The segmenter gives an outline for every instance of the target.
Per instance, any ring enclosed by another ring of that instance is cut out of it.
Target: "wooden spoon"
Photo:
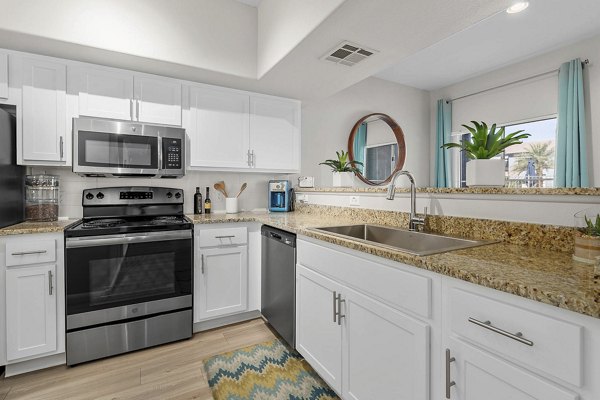
[[[240,196],[243,191],[247,188],[247,183],[243,183],[240,189],[240,190],[237,195],[236,198]]]
[[[225,183],[222,181],[218,181],[220,182],[215,183],[214,186],[215,189],[223,194],[226,198],[228,197],[227,192],[225,188]]]

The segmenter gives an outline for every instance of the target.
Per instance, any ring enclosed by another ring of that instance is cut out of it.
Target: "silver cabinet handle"
[[[251,158],[251,166],[254,167],[255,167],[255,155],[254,150],[251,150],[251,154],[250,152]]]
[[[63,136],[60,136],[59,143],[60,149],[59,147],[60,155],[60,159],[63,159],[64,155],[64,141]]]
[[[470,317],[468,319],[469,322],[509,338],[514,340],[518,342],[529,346],[533,346],[535,344],[530,340],[524,338],[522,332],[511,333],[502,329],[496,327],[492,325],[491,321],[485,321],[483,322],[474,318]]]
[[[49,295],[52,296],[53,294],[53,276],[52,271],[49,270],[48,272],[49,284]]]
[[[451,397],[451,387],[456,385],[455,381],[451,381],[451,375],[450,364],[455,361],[455,357],[451,357],[450,349],[446,349],[445,356],[445,384],[446,394],[445,392],[446,399],[450,399]]]
[[[133,111],[134,105],[134,100],[132,99],[130,99],[130,118],[133,122],[134,118],[134,109]]]
[[[337,292],[335,291],[333,291],[333,321],[334,323],[337,322]]]
[[[251,161],[251,152],[249,149],[247,152],[247,164],[249,167],[252,166]]]
[[[231,238],[235,238],[235,235],[223,235],[221,236],[215,236],[216,239],[222,239]]]
[[[337,297],[337,319],[338,325],[341,325],[342,322],[341,321],[342,318],[345,318],[345,315],[341,313],[341,303],[345,303],[345,300],[341,298],[341,294],[338,294]]]
[[[27,255],[42,254],[47,253],[47,250],[34,250],[36,251],[18,252],[14,252],[10,254],[13,256],[22,256]]]
[[[204,259],[204,254],[201,254],[201,272],[203,276],[205,274]]]
[[[139,121],[140,104],[140,101],[139,100],[135,100],[136,104],[136,120]]]

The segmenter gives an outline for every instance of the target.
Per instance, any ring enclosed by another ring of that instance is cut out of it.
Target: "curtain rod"
[[[497,86],[489,88],[476,92],[465,95],[452,99],[445,101],[448,103],[487,92],[526,81],[530,80],[555,73],[559,71],[559,69],[556,69],[549,71],[532,76],[515,81],[507,83]],[[582,63],[582,66],[589,64],[589,59],[585,59]]]

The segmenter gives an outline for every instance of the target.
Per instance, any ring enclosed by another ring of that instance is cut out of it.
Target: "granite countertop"
[[[66,220],[61,220],[49,222],[25,222],[3,228],[0,229],[0,236],[24,234],[47,233],[63,232],[65,228],[76,221],[76,219],[68,219]]]
[[[189,216],[195,223],[256,222],[273,226],[295,233],[406,264],[519,296],[600,319],[600,267],[573,261],[569,252],[562,252],[515,244],[501,243],[421,257],[315,231],[309,228],[337,225],[364,223],[374,223],[385,224],[384,220],[371,221],[361,220],[350,217],[332,216],[298,212],[290,213],[245,212],[231,215],[219,214]]]
[[[501,243],[421,257],[315,231],[309,228],[346,224],[369,223],[398,225],[398,221],[388,221],[379,214],[364,214],[358,217],[350,212],[346,215],[308,212],[276,213],[257,212],[243,212],[236,214],[187,215],[195,224],[255,222],[272,226],[288,231],[366,253],[374,255],[459,279],[590,316],[600,319],[600,267],[573,261],[570,253],[508,243]],[[37,223],[27,222],[0,229],[0,235],[59,232],[76,220],[60,220],[55,222]]]
[[[594,196],[600,196],[600,187],[588,188],[522,188],[500,187],[476,187],[452,188],[418,187],[416,192],[431,194],[463,194],[467,195],[471,194],[510,195],[521,195],[528,196],[533,195]],[[359,187],[323,187],[307,188],[295,187],[296,193],[327,192],[326,193],[387,193],[387,186],[361,186]],[[395,188],[396,193],[408,193],[410,188]]]

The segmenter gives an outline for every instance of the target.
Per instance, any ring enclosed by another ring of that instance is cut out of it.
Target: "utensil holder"
[[[225,199],[226,203],[226,213],[229,214],[235,214],[239,212],[238,205],[238,198],[236,197],[228,197]]]

